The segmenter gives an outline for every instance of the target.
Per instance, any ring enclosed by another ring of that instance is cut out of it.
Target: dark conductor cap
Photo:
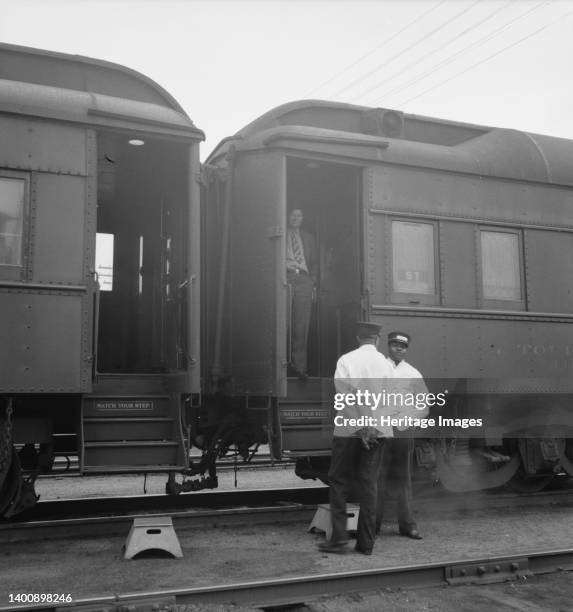
[[[403,332],[395,331],[388,334],[388,342],[398,342],[404,344],[408,347],[410,340],[410,336]]]
[[[377,324],[369,322],[356,322],[356,333],[357,337],[362,338],[375,337],[380,335],[381,330],[381,326]]]

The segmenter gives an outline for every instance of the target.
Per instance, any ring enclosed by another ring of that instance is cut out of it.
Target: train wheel
[[[520,467],[508,482],[509,488],[518,493],[533,493],[543,490],[554,478],[559,459],[564,456],[565,440],[557,438],[537,439],[521,438],[512,442],[511,447],[519,452],[521,459]]]
[[[35,492],[34,485],[35,477],[24,478],[22,473],[20,460],[16,451],[12,446],[12,451],[11,462],[0,490],[0,518],[10,518],[34,506],[39,498]]]
[[[0,518],[7,518],[15,506],[22,490],[22,478],[19,458],[13,446],[12,448],[10,463],[6,470],[4,479],[0,488]]]
[[[533,493],[543,490],[553,479],[555,475],[553,474],[542,474],[530,475],[525,473],[524,469],[521,466],[510,479],[508,483],[509,488],[518,493]]]
[[[440,448],[436,452],[436,473],[439,481],[446,490],[454,492],[467,492],[495,488],[503,485],[508,482],[518,469],[520,465],[520,458],[517,453],[510,455],[508,461],[496,463],[489,461],[482,455],[478,455],[469,449],[469,440],[456,440],[455,452],[444,453]]]

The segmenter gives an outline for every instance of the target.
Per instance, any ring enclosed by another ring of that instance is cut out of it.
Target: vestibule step
[[[131,440],[127,441],[84,442],[84,458],[83,465],[84,469],[95,466],[133,466],[154,465],[158,466],[177,465],[179,446],[178,442],[172,441]]]
[[[172,440],[174,435],[173,428],[173,419],[166,417],[84,417],[83,422],[84,442],[91,442],[141,440]]]

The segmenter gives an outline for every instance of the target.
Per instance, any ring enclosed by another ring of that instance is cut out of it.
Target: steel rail
[[[488,584],[512,580],[537,574],[573,570],[573,549],[562,549],[511,555],[413,565],[296,577],[183,589],[119,594],[107,596],[79,599],[69,604],[28,604],[26,609],[48,612],[70,610],[108,610],[140,610],[159,609],[174,610],[177,606],[197,604],[223,604],[246,605],[261,607],[302,604],[320,597],[357,592],[361,593],[399,587],[414,588],[466,584]],[[10,612],[21,610],[21,606],[0,607],[0,612]]]
[[[177,495],[167,495],[155,494],[114,497],[90,497],[73,499],[40,501],[30,510],[15,517],[11,522],[16,523],[42,519],[101,515],[117,513],[124,515],[128,513],[158,511],[164,512],[181,510],[205,508],[216,509],[246,506],[270,506],[280,503],[293,503],[307,505],[314,505],[328,502],[328,487],[321,485],[299,488],[255,489],[225,491],[215,490],[182,493]],[[5,524],[0,521],[0,529]]]
[[[272,506],[246,507],[239,508],[178,511],[167,513],[128,514],[121,516],[108,516],[73,518],[0,525],[0,544],[19,543],[31,541],[69,539],[95,537],[127,536],[135,518],[157,516],[170,516],[177,531],[183,531],[190,528],[206,528],[255,525],[282,523],[293,523],[310,522],[316,511],[316,505],[307,505],[292,503],[285,503]]]
[[[178,529],[219,526],[311,521],[317,505],[328,501],[328,487],[308,487],[300,489],[275,489],[182,494],[177,496],[158,495],[136,496],[117,498],[89,498],[41,502],[29,512],[17,516],[11,521],[0,522],[0,543],[19,542],[31,540],[126,535],[136,517],[144,515],[169,515]]]
[[[0,543],[32,540],[117,535],[125,535],[136,517],[144,515],[171,516],[177,529],[289,522],[310,521],[318,503],[328,503],[328,491],[326,487],[313,487],[304,489],[225,491],[197,494],[184,494],[178,497],[157,495],[122,498],[91,498],[43,502],[48,508],[43,514],[21,515],[11,522],[0,522]],[[483,495],[451,494],[417,498],[416,502],[418,518],[465,516],[477,512],[503,509],[551,506],[573,507],[573,489],[549,493]]]
[[[321,503],[328,503],[328,489],[325,485],[268,489],[214,490],[182,493],[178,495],[146,494],[142,495],[94,497],[40,501],[31,509],[12,518],[9,523],[0,521],[0,531],[10,524],[44,520],[118,514],[122,516],[129,514],[154,512],[169,513],[183,510],[204,508],[215,509],[249,506],[270,506],[280,503],[290,503],[315,506]],[[573,488],[523,494],[495,491],[489,492],[453,493],[431,487],[421,491],[415,497],[418,514],[431,515],[436,511],[441,514],[510,507],[515,505],[531,507],[538,505],[573,505]]]

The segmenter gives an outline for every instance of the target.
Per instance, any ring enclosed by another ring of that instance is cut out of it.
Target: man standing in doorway
[[[292,209],[289,214],[288,220],[289,224],[286,240],[286,255],[287,281],[290,287],[291,300],[290,305],[290,319],[289,323],[291,340],[290,373],[305,381],[308,376],[307,367],[307,348],[313,296],[313,291],[316,283],[318,266],[315,242],[312,235],[301,229],[304,218],[302,209]]]

